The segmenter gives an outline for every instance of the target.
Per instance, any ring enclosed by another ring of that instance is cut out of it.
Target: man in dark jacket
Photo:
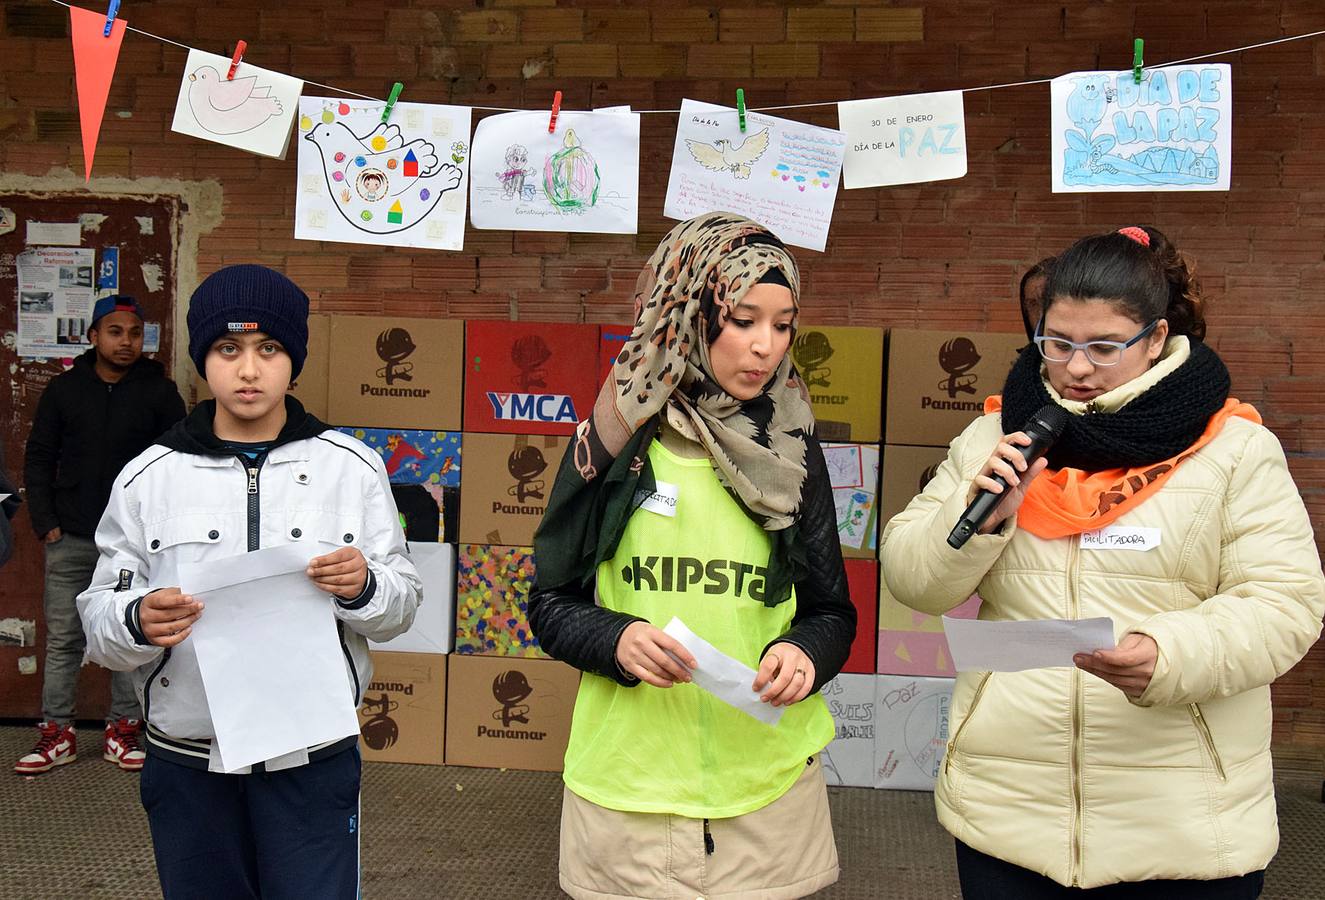
[[[76,759],[74,722],[78,672],[83,660],[85,638],[75,600],[90,582],[99,555],[94,536],[119,471],[185,414],[184,402],[160,362],[142,358],[143,316],[133,297],[111,296],[97,301],[88,334],[92,348],[76,359],[71,369],[53,379],[40,399],[27,445],[24,474],[33,527],[45,546],[44,610],[47,632],[40,737],[36,747],[15,764],[19,774],[41,773]],[[113,674],[111,714],[106,726],[102,757],[131,772],[142,769],[144,754],[138,744],[139,704],[127,673]]]

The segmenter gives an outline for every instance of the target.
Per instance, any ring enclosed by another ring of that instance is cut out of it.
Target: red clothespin
[[[247,46],[245,41],[239,40],[236,45],[229,68],[227,76],[227,80],[233,80],[237,69],[242,60]]]
[[[103,33],[103,37],[110,37],[114,23],[118,13],[120,5],[120,0],[110,0],[106,21]]]
[[[555,132],[557,120],[559,115],[562,98],[562,92],[558,90],[554,93],[548,130],[550,134]]]

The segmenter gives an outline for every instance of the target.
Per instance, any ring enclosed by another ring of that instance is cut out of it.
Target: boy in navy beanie
[[[357,441],[322,424],[286,392],[306,359],[308,299],[288,278],[264,266],[243,265],[224,268],[207,278],[193,295],[188,314],[190,355],[214,395],[123,470],[96,535],[101,555],[91,586],[78,599],[91,659],[113,670],[133,670],[145,706],[147,755],[142,792],[164,896],[355,898],[358,891],[360,761],[356,734],[328,733],[301,726],[276,756],[250,766],[227,768],[213,746],[218,735],[207,697],[219,685],[204,682],[190,635],[204,615],[202,599],[182,593],[176,573],[187,562],[220,561],[242,573],[247,553],[274,547],[289,547],[309,561],[304,575],[328,597],[325,614],[336,627],[299,659],[321,659],[339,677],[316,693],[344,698],[347,713],[357,706],[372,675],[366,640],[386,641],[409,628],[421,596],[421,580],[408,555],[382,458]],[[290,718],[269,699],[278,696],[297,709],[306,701],[289,687],[254,675],[218,688],[249,703],[251,731],[261,724],[284,736]],[[261,591],[265,615],[277,617],[303,598],[283,597],[258,579],[242,587]],[[227,652],[247,662],[247,654],[279,654],[281,649],[237,639]],[[244,752],[244,735],[230,731],[224,746]]]

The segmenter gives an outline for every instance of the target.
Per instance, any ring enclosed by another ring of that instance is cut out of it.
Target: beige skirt
[[[629,897],[656,900],[707,900],[711,898],[749,898],[753,900],[780,900],[803,897],[838,881],[839,869],[824,779],[816,756],[791,788],[778,799],[759,810],[732,818],[703,820],[676,815],[624,812],[598,806],[564,789],[560,839],[560,887],[575,900],[622,900]]]

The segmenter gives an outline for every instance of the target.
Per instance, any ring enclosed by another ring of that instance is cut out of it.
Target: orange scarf
[[[1239,417],[1261,424],[1261,416],[1251,405],[1229,397],[1221,409],[1210,418],[1203,433],[1192,446],[1168,460],[1137,468],[1117,468],[1093,472],[1073,468],[1047,469],[1032,482],[1017,514],[1017,522],[1020,527],[1042,538],[1053,539],[1097,530],[1108,525],[1143,502],[1160,489],[1179,465],[1212,440],[1231,417]],[[985,400],[985,414],[997,412],[1002,408],[1002,395],[994,395]]]

